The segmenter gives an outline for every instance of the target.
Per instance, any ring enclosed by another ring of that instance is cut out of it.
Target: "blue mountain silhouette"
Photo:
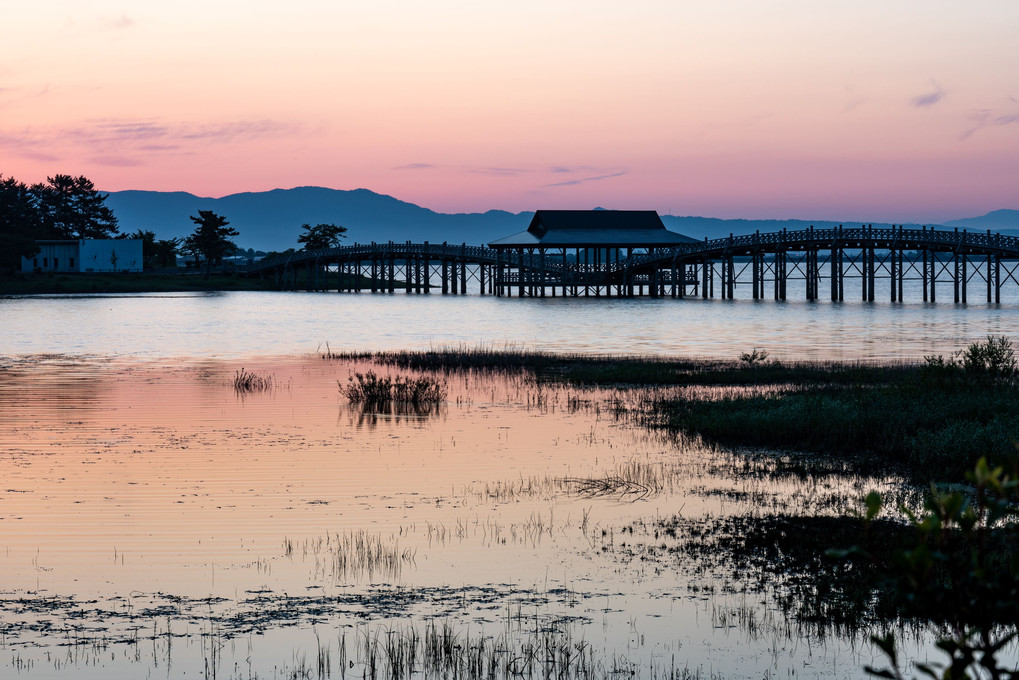
[[[482,244],[526,229],[534,213],[493,210],[482,213],[441,213],[366,189],[340,190],[318,187],[298,187],[260,192],[239,193],[217,198],[200,197],[186,192],[127,191],[111,192],[107,202],[119,219],[122,233],[145,229],[155,232],[158,238],[182,237],[192,232],[195,226],[188,217],[202,210],[212,210],[226,217],[241,234],[234,240],[242,247],[269,251],[296,247],[301,224],[335,223],[347,227],[347,242],[419,241]],[[699,239],[774,230],[835,226],[839,223],[829,221],[720,219],[703,217],[661,216],[668,229]],[[971,229],[1019,229],[1019,211],[999,210],[982,217],[948,224]],[[858,226],[857,222],[845,222],[847,226]]]

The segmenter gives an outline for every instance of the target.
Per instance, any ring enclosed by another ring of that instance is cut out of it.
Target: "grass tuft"
[[[350,376],[346,385],[338,381],[340,392],[352,403],[361,405],[367,408],[389,408],[395,405],[409,405],[415,407],[440,405],[447,396],[447,386],[445,381],[427,376],[414,377],[406,376],[379,376],[373,370],[364,373],[356,372]]]
[[[265,392],[273,390],[276,385],[274,375],[270,373],[262,375],[242,369],[236,371],[233,383],[234,390],[239,393],[244,393]]]

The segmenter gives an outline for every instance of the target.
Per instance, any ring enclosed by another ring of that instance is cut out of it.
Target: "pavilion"
[[[697,242],[692,238],[667,230],[656,211],[578,210],[537,210],[526,231],[489,242],[489,247],[495,249],[500,257],[496,268],[495,285],[497,295],[511,295],[515,287],[519,296],[545,296],[548,288],[554,297],[560,289],[563,295],[633,295],[635,285],[639,296],[647,284],[650,295],[658,295],[676,272],[660,272],[656,267],[643,272],[640,267],[641,256],[649,257]]]

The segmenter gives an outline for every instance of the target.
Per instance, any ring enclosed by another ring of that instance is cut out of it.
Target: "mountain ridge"
[[[110,191],[106,202],[119,219],[121,232],[129,233],[141,229],[151,230],[161,239],[185,236],[193,231],[194,223],[188,218],[199,210],[212,210],[225,217],[241,234],[235,239],[240,247],[269,251],[297,247],[297,237],[303,224],[334,223],[347,227],[347,242],[421,241],[482,244],[526,229],[534,212],[530,211],[515,213],[502,210],[468,213],[443,213],[364,188],[342,190],[313,186],[303,186],[287,189],[280,188],[259,192],[241,192],[217,198],[205,197],[182,191],[167,192],[140,190]],[[707,217],[663,215],[662,220],[668,229],[699,239],[774,230],[838,226],[840,222],[827,220],[728,219]],[[951,221],[939,226],[1019,233],[1019,209],[991,211],[984,216]],[[891,225],[874,222],[875,228]]]

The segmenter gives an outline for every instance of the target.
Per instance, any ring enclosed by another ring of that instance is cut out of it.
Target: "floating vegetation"
[[[348,378],[347,384],[338,381],[340,392],[352,403],[362,405],[367,408],[385,409],[397,405],[423,406],[440,404],[445,400],[447,392],[446,382],[429,376],[380,376],[371,370],[364,373],[356,372]]]

